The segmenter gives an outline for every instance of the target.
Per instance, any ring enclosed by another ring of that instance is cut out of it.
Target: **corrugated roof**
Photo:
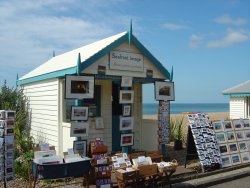
[[[224,95],[237,94],[250,94],[250,80],[247,81],[240,84],[225,90],[222,92]]]
[[[65,53],[54,57],[49,60],[35,69],[25,75],[19,79],[19,81],[38,76],[50,73],[75,67],[77,66],[77,60],[79,52],[81,55],[81,61],[83,62],[91,57],[109,45],[114,42],[118,39],[127,34],[127,32],[122,32],[122,33],[112,36],[96,42],[90,44],[71,51]]]

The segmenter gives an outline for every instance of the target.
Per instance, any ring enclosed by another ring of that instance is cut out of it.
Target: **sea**
[[[205,113],[210,112],[229,112],[229,103],[170,103],[170,114],[177,114],[189,112],[201,112]],[[151,115],[158,114],[158,103],[144,103],[143,106],[143,114],[147,115]]]

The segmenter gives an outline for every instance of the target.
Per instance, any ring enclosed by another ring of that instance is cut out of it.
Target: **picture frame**
[[[214,132],[219,132],[224,131],[224,129],[223,125],[221,121],[217,121],[213,122],[213,124]]]
[[[124,104],[129,103],[129,104],[133,103],[134,97],[134,91],[132,90],[120,90],[120,95],[119,102],[120,104]]]
[[[236,140],[235,132],[233,131],[228,131],[230,132],[226,132],[227,141],[230,142],[235,142]]]
[[[95,117],[95,129],[104,129],[104,127],[103,118],[101,117]]]
[[[94,90],[95,80],[93,76],[87,76],[69,75],[65,75],[65,98],[68,99],[81,99],[90,98],[94,98]]]
[[[247,152],[248,151],[248,147],[246,142],[242,141],[244,142],[238,142],[238,147],[240,152]]]
[[[250,162],[250,157],[249,152],[244,152],[240,153],[240,155],[242,163],[246,163]]]
[[[245,135],[245,139],[247,140],[250,140],[250,130],[246,130],[244,131]]]
[[[242,130],[243,128],[243,126],[240,120],[241,119],[236,119],[232,120],[235,130]]]
[[[250,150],[250,140],[247,140],[246,142],[248,149],[249,152]]]
[[[231,157],[232,165],[234,165],[241,164],[241,160],[239,154],[232,154]]]
[[[169,101],[173,101],[175,100],[174,83],[175,82],[168,82],[160,81],[156,81],[155,84],[155,100],[160,100]]]
[[[221,156],[221,160],[222,164],[221,163],[222,167],[227,167],[232,166],[231,158],[230,155],[224,155],[226,156]]]
[[[121,147],[126,146],[132,146],[134,143],[134,137],[133,133],[129,133],[131,134],[121,134],[120,141],[120,145]]]
[[[132,87],[132,84],[133,78],[128,76],[122,76],[121,87]]]
[[[88,136],[89,128],[89,124],[86,122],[71,122],[71,128],[70,137],[84,137]]]
[[[244,131],[235,131],[235,133],[237,141],[240,141],[245,140],[245,136]]]
[[[230,154],[235,153],[237,153],[239,151],[238,146],[236,143],[231,143],[229,144],[228,145],[228,146]]]
[[[89,116],[89,107],[87,106],[71,106],[71,121],[87,121]]]
[[[124,105],[123,108],[123,113],[122,111],[123,115],[123,116],[127,117],[125,116],[131,116],[131,105]]]
[[[87,156],[87,140],[78,140],[73,142],[73,147],[74,153],[78,153],[82,156]]]
[[[250,129],[250,120],[248,119],[242,119],[241,123],[243,124],[243,128],[246,129]]]
[[[231,121],[223,121],[224,129],[226,131],[232,131],[233,129],[233,125]]]
[[[134,124],[134,117],[120,117],[120,131],[131,130],[133,130]]]
[[[219,150],[221,155],[225,155],[230,153],[229,152],[228,145],[226,144],[219,144]]]
[[[221,133],[215,133],[215,136],[218,143],[225,143],[226,141],[226,137],[224,132],[219,132]]]

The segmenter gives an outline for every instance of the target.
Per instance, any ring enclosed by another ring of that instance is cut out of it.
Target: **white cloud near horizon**
[[[169,23],[164,23],[163,25],[162,23],[162,28],[164,28],[170,30],[180,30],[187,29],[190,27],[188,26],[183,24]]]
[[[238,26],[247,24],[248,23],[250,22],[246,19],[242,18],[238,18],[234,19],[230,17],[231,16],[225,14],[225,15],[215,18],[214,20],[216,23],[228,25],[234,25]]]
[[[221,48],[226,47],[239,43],[245,42],[249,40],[250,40],[250,33],[249,31],[239,30],[238,31],[229,29],[228,28],[227,33],[222,39],[220,39],[209,41],[208,42],[206,46],[206,47],[211,48]]]

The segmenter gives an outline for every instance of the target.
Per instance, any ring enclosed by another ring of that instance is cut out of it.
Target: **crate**
[[[157,173],[158,171],[158,169],[157,164],[153,164],[149,165],[145,165],[139,166],[136,168],[139,170],[139,174],[143,176],[150,176]]]
[[[135,171],[133,171],[122,173],[118,171],[115,171],[115,175],[117,180],[123,181],[128,180],[133,180],[137,178],[138,178],[139,172],[136,168]]]

